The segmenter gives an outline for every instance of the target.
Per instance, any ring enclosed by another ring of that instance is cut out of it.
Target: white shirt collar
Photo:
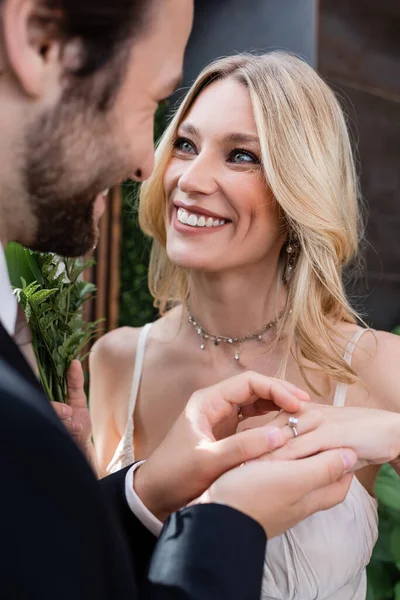
[[[17,299],[13,293],[9,277],[8,270],[5,258],[5,254],[1,242],[0,243],[0,321],[10,336],[14,335],[17,316]]]

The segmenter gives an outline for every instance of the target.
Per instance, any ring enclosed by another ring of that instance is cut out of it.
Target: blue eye
[[[240,149],[236,149],[231,152],[230,157],[230,162],[236,163],[259,164],[260,162],[258,158],[250,152]]]
[[[193,144],[187,139],[185,138],[177,138],[173,143],[173,147],[178,150],[185,153],[191,153],[195,151]]]

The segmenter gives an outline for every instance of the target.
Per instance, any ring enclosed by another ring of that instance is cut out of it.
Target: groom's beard
[[[114,142],[106,112],[88,110],[83,99],[74,101],[70,99],[59,104],[52,112],[47,113],[30,126],[26,138],[25,181],[29,199],[29,205],[37,220],[36,236],[30,246],[34,250],[53,252],[63,256],[81,256],[96,245],[98,237],[98,223],[94,221],[93,208],[96,197],[102,190],[116,184],[127,177],[127,170],[119,150],[118,143]]]

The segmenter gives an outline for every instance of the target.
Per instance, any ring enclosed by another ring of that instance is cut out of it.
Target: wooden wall
[[[100,236],[98,245],[93,255],[96,264],[85,272],[86,279],[95,283],[97,287],[97,293],[91,302],[87,304],[87,318],[91,320],[105,319],[98,336],[117,327],[119,311],[119,265],[121,230],[121,219],[122,191],[120,187],[111,190],[106,205],[106,210],[100,221]]]
[[[394,326],[400,324],[400,4],[399,0],[320,0],[319,17],[318,69],[341,97],[348,113],[354,139],[358,147],[362,192],[368,213],[367,230],[367,243],[363,246],[367,272],[349,289],[365,312],[367,321],[377,328],[390,330]]]

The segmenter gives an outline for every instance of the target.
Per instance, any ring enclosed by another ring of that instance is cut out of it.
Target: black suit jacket
[[[259,599],[266,539],[261,527],[248,517],[230,508],[216,505],[203,505],[186,509],[171,516],[157,541],[132,513],[125,500],[124,485],[126,469],[97,482],[86,461],[53,411],[26,361],[0,323],[0,598],[16,600],[38,599],[43,600],[106,600],[165,599],[248,600]]]

